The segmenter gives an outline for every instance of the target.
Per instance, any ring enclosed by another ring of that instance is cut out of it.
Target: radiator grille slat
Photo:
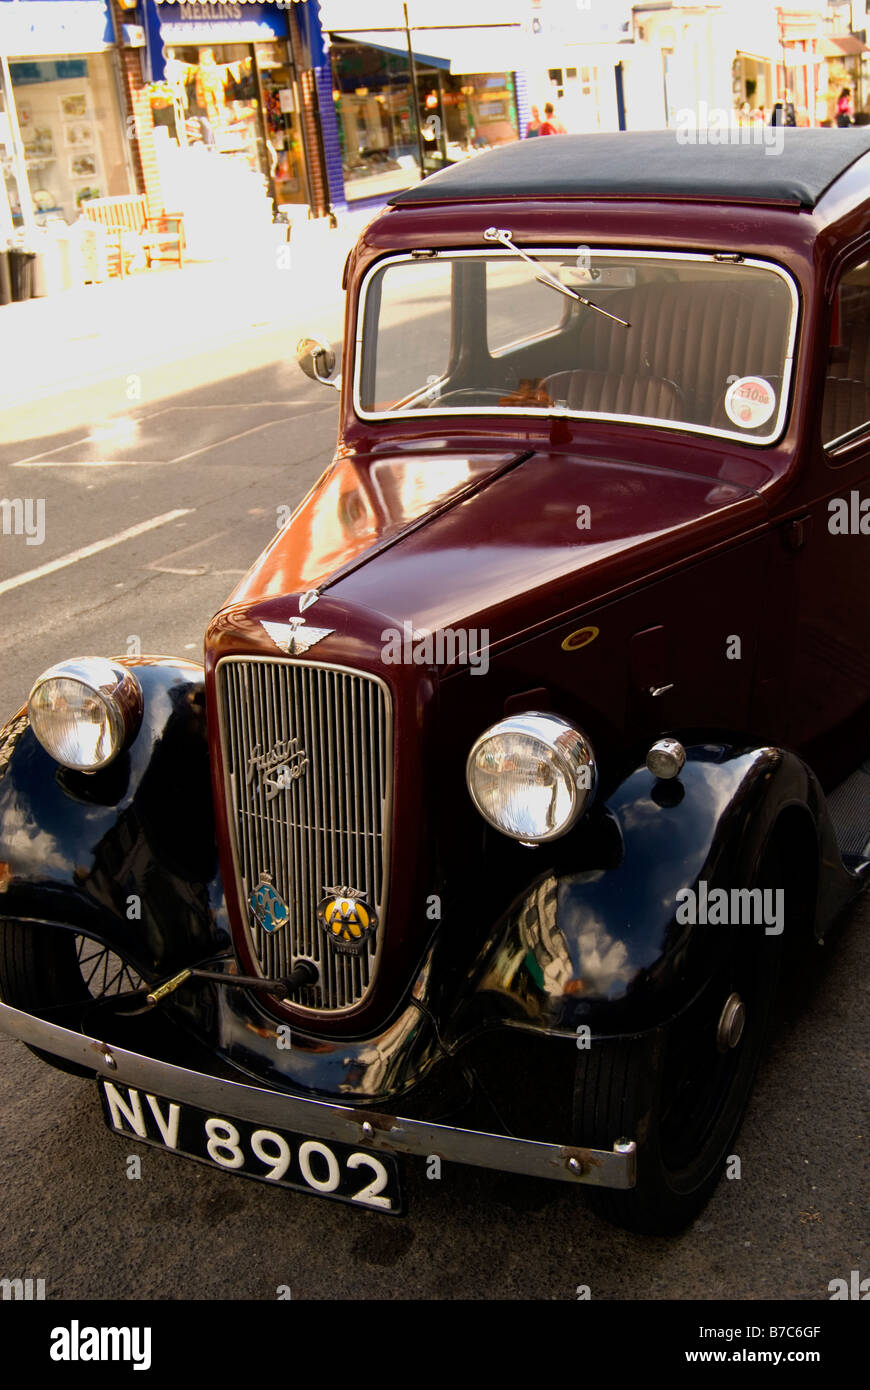
[[[383,934],[388,871],[391,788],[391,707],[387,688],[372,676],[316,663],[230,657],[218,664],[217,677],[226,792],[240,906],[252,952],[263,974],[282,978],[301,957],[316,962],[320,980],[294,995],[294,1003],[306,1009],[336,1011],[354,1007],[370,988]],[[335,952],[317,921],[317,907],[331,887],[356,889],[377,914],[379,926],[358,957]],[[252,914],[248,900],[265,872],[288,909],[288,921],[275,932],[266,932]],[[281,766],[304,770],[275,792],[275,782]]]

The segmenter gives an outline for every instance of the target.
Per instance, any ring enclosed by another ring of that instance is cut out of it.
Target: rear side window
[[[835,296],[822,412],[822,438],[826,447],[832,448],[870,431],[870,260],[848,270],[842,277]]]

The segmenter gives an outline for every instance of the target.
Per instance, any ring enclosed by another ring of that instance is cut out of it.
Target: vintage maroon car
[[[113,1129],[244,1174],[393,1213],[402,1209],[399,1162],[456,1161],[576,1183],[610,1219],[641,1231],[671,1231],[694,1217],[723,1173],[748,1097],[785,958],[812,955],[865,885],[870,831],[867,535],[870,518],[870,132],[770,129],[703,145],[662,132],[537,140],[487,153],[400,194],[365,230],[348,262],[339,444],[334,460],[207,629],[204,667],[163,658],[65,661],[44,674],[0,740],[0,1025],[59,1066],[96,1078]],[[331,347],[310,338],[299,349],[307,373],[339,386]]]

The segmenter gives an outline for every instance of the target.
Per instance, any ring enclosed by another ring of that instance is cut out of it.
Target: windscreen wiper
[[[629,322],[603,308],[564,285],[531,256],[513,242],[511,230],[489,227],[483,231],[483,240],[488,241],[497,241],[529,263],[536,271],[536,280],[591,309],[628,328],[631,326]]]

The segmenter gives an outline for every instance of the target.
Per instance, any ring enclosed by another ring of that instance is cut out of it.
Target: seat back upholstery
[[[681,406],[679,394],[671,383],[658,377],[648,376],[630,378],[611,372],[595,371],[565,372],[554,374],[544,379],[542,386],[552,400],[578,412],[603,413],[676,420],[681,418]]]
[[[629,329],[587,309],[579,343],[581,363],[587,369],[633,380],[652,377],[673,385],[681,399],[680,417],[688,422],[717,426],[717,417],[731,377],[748,375],[781,376],[783,347],[781,299],[772,300],[777,288],[754,287],[750,292],[730,282],[717,283],[655,282],[611,294],[600,305],[631,322]]]

